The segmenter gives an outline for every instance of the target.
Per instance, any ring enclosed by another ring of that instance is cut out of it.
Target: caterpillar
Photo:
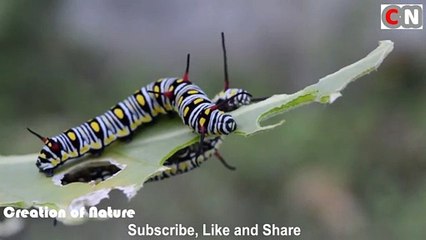
[[[220,110],[221,106],[232,102],[238,97],[249,93],[243,92],[234,95],[225,102],[217,104],[210,100],[201,88],[189,81],[189,68],[190,56],[188,53],[187,58],[186,70],[182,78],[162,78],[143,87],[127,98],[114,106],[104,113],[76,127],[71,128],[56,136],[50,138],[42,136],[28,128],[30,132],[36,136],[45,144],[39,154],[35,166],[47,176],[52,176],[55,169],[68,160],[80,157],[89,153],[97,155],[101,154],[104,148],[118,139],[131,139],[133,134],[140,126],[152,122],[158,115],[163,114],[177,113],[185,124],[200,135],[200,144],[202,144],[206,135],[227,135],[236,130],[237,125],[232,116]],[[225,91],[229,85],[227,78],[225,78]],[[226,51],[224,47],[225,62],[226,67]],[[222,32],[222,42],[224,46],[224,36]]]

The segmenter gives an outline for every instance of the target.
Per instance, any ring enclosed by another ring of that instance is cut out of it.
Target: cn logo
[[[381,29],[423,29],[423,4],[381,4]]]

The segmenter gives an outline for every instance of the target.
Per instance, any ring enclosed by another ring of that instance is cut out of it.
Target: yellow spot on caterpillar
[[[170,92],[174,90],[174,86],[172,86],[174,85],[170,86],[168,91],[170,91]]]
[[[188,113],[189,109],[188,105],[187,107],[185,107],[184,112],[184,116],[185,118]]]
[[[179,79],[175,82],[180,83],[184,82],[183,81],[183,79]]]
[[[135,122],[130,125],[130,126],[132,130],[134,130],[139,126],[137,125],[141,125],[136,122]]]
[[[69,137],[71,141],[75,141],[76,140],[76,136],[75,133],[70,131],[71,132],[67,132],[67,136]]]
[[[167,103],[164,105],[164,106],[166,110],[170,110],[169,111],[173,109],[171,104]]]
[[[104,139],[104,145],[108,145],[117,138],[113,135],[110,135],[105,138]]]
[[[180,106],[183,100],[183,97],[181,96],[178,101],[178,106]]]
[[[146,102],[145,103],[145,98],[140,94],[139,93],[136,97],[137,102],[142,106],[145,106]]]
[[[53,166],[57,166],[60,162],[59,160],[55,159],[51,160],[50,162]]]
[[[43,153],[39,155],[41,158],[46,158],[46,155]]]
[[[200,118],[199,122],[200,126],[204,126],[204,125],[206,121],[206,119],[202,117],[203,118]]]
[[[152,121],[152,119],[150,115],[145,115],[147,116],[142,117],[142,122],[147,123]]]
[[[120,137],[124,137],[129,135],[129,132],[127,128],[123,129],[119,129],[117,132],[117,135]]]
[[[204,113],[207,115],[209,115],[211,111],[211,109],[209,108],[207,108]]]
[[[78,152],[76,151],[72,151],[71,153],[70,151],[70,156],[73,158],[78,156]]]
[[[200,93],[196,90],[190,90],[186,93],[191,94],[195,94]]]
[[[195,100],[194,103],[194,104],[198,104],[204,100],[201,98],[199,98]]]
[[[154,116],[158,115],[159,114],[159,110],[158,106],[154,106],[156,107],[153,107],[152,112]]]
[[[160,89],[158,85],[155,85],[154,88],[155,93],[156,92],[160,92]]]
[[[70,156],[66,153],[63,153],[62,156],[62,161],[64,161],[68,159],[69,157]]]
[[[179,164],[179,169],[182,171],[186,171],[188,167],[188,164],[185,162],[183,162]]]
[[[135,122],[137,126],[140,126],[143,122],[142,118],[144,117],[137,119],[136,118]]]
[[[93,130],[93,131],[98,132],[100,131],[100,127],[98,123],[94,121],[90,123],[90,125]]]
[[[122,109],[118,108],[115,108],[113,111],[116,116],[120,119],[123,119],[124,117],[124,111],[123,113]]]
[[[166,113],[164,109],[162,107],[158,106],[156,106],[154,110],[156,113],[164,113],[162,114]]]
[[[89,146],[88,145],[85,145],[80,149],[80,153],[83,154],[89,151]]]
[[[52,147],[52,143],[50,141],[47,145],[49,148]]]
[[[99,142],[92,142],[91,147],[93,149],[101,149],[102,147],[101,143]]]

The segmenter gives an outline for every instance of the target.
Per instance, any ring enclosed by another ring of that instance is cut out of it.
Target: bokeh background
[[[426,234],[426,55],[426,31],[380,31],[380,1],[316,1],[312,0],[296,1],[188,1],[132,1],[94,0],[56,1],[52,0],[32,1],[0,1],[0,154],[5,155],[38,152],[40,143],[25,131],[25,127],[30,126],[47,135],[54,135],[100,113],[140,87],[161,77],[180,76],[184,69],[186,52],[192,53],[191,78],[211,96],[221,89],[223,77],[220,32],[226,33],[231,81],[232,86],[244,87],[258,97],[279,93],[292,93],[361,58],[377,46],[378,40],[389,39],[395,42],[395,50],[377,71],[350,85],[343,93],[343,97],[331,105],[312,105],[287,113],[285,126],[247,139],[235,136],[228,137],[221,151],[228,161],[239,168],[234,172],[228,171],[217,160],[211,160],[195,171],[159,183],[147,184],[130,203],[121,193],[115,192],[100,205],[136,209],[136,219],[93,221],[77,226],[53,226],[50,220],[26,220],[22,231],[6,239],[108,239],[127,239],[127,224],[134,223],[139,225],[172,226],[179,223],[200,229],[202,223],[216,223],[228,226],[251,226],[255,224],[272,223],[282,226],[298,226],[302,228],[302,239],[423,239]]]

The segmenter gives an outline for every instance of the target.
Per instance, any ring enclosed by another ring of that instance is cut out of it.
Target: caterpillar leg
[[[104,148],[100,148],[102,149],[96,149],[96,150],[94,149],[90,150],[90,155],[91,153],[94,157],[98,157],[101,156],[104,150]]]
[[[233,171],[236,170],[236,167],[229,165],[221,155],[219,152],[220,151],[215,151],[214,156],[215,154],[215,158],[216,156],[220,162],[228,169]]]
[[[127,136],[119,139],[122,141],[127,143],[132,141],[134,133],[133,135],[133,132],[129,132],[131,133]]]
[[[42,170],[40,171],[43,172],[46,176],[47,177],[52,177],[54,175],[54,171],[53,168],[48,169]]]
[[[199,130],[200,134],[200,140],[198,144],[198,148],[196,154],[196,159],[203,154],[204,154],[204,150],[203,145],[204,147],[204,142],[206,131],[205,127],[203,126],[201,126]]]

